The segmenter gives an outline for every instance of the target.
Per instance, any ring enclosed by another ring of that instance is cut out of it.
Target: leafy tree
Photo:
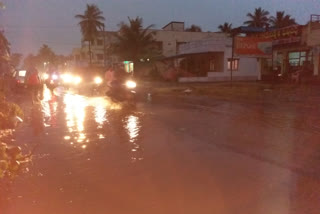
[[[45,45],[42,45],[37,54],[37,55],[30,54],[24,59],[24,63],[23,64],[25,68],[36,67],[39,69],[40,69],[44,68],[44,63],[48,63],[52,69],[53,68],[56,67],[60,65],[64,65],[70,58],[62,55],[56,55],[55,53],[48,45],[44,44]]]
[[[43,63],[42,64],[46,62],[46,63],[55,64],[56,62],[56,55],[48,45],[45,44],[39,49],[37,57],[39,59],[37,59],[39,63]]]
[[[22,57],[23,55],[19,53],[14,53],[12,54],[11,54],[10,58],[10,62],[13,67],[16,68],[19,66],[22,59]]]
[[[201,27],[193,24],[193,26],[192,24],[189,28],[185,29],[185,31],[190,32],[202,32],[202,31]]]
[[[232,30],[232,24],[227,22],[226,22],[223,24],[218,26],[218,28],[220,31],[221,32],[228,34],[230,34]]]
[[[28,54],[30,55],[27,55],[27,57],[25,57],[23,64],[24,67],[28,69],[29,68],[31,67],[38,66],[39,62],[38,58],[32,54]]]
[[[256,8],[254,13],[248,13],[247,16],[250,19],[244,22],[244,24],[251,27],[258,27],[262,28],[267,26],[269,23],[269,17],[268,19],[269,12],[265,10],[264,10],[261,7],[257,8]]]
[[[297,24],[294,18],[291,17],[291,15],[285,14],[285,11],[277,11],[276,14],[276,16],[271,16],[269,21],[272,27],[277,28],[281,28]]]
[[[103,22],[106,19],[102,16],[103,12],[94,4],[87,4],[87,6],[86,10],[83,14],[79,14],[74,17],[80,20],[79,25],[80,25],[83,39],[83,41],[87,41],[89,44],[89,48],[90,66],[92,62],[91,44],[94,39],[94,38],[98,36],[99,30],[103,30],[104,26]]]
[[[120,23],[120,28],[119,33],[117,37],[119,41],[113,47],[116,54],[117,54],[124,60],[128,60],[133,61],[136,66],[140,59],[145,58],[152,58],[156,53],[154,46],[155,43],[154,38],[154,32],[149,30],[154,26],[150,25],[143,29],[143,19],[139,17],[132,19],[128,16],[129,24],[125,23]]]
[[[6,7],[3,2],[0,2],[0,7],[1,9],[5,9]]]
[[[0,72],[9,71],[10,48],[10,44],[5,36],[1,31],[0,34],[0,67],[1,71]]]

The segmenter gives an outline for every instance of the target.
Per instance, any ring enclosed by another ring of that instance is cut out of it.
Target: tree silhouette
[[[103,22],[106,19],[102,16],[103,12],[94,4],[87,4],[87,6],[86,10],[83,14],[79,14],[75,16],[75,18],[80,19],[79,26],[80,24],[83,40],[83,41],[87,41],[89,44],[89,50],[90,66],[92,63],[91,43],[94,39],[94,38],[98,36],[99,31],[103,30],[104,26]]]
[[[265,10],[264,10],[261,7],[257,8],[256,8],[254,13],[248,13],[247,16],[250,19],[244,22],[244,24],[251,27],[258,27],[262,28],[268,26],[269,22],[269,17],[268,19],[269,12]]]
[[[281,28],[297,24],[294,18],[290,17],[292,16],[284,13],[286,12],[282,11],[277,11],[275,17],[273,16],[270,17],[270,21],[271,27],[277,28]]]

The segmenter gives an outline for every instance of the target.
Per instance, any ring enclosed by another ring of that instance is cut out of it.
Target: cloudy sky
[[[320,0],[90,0],[1,0],[6,4],[6,9],[0,11],[0,28],[4,31],[12,46],[12,52],[29,53],[36,53],[40,46],[45,43],[49,45],[56,53],[63,54],[70,54],[72,49],[80,45],[81,34],[77,21],[74,17],[75,14],[83,13],[87,3],[95,3],[103,12],[106,19],[106,24],[107,30],[118,30],[117,24],[126,20],[128,16],[132,17],[139,16],[144,18],[144,25],[155,24],[156,28],[160,28],[171,21],[184,21],[187,26],[194,24],[200,25],[204,31],[216,31],[218,25],[227,22],[233,23],[233,27],[240,26],[246,19],[246,14],[253,11],[257,6],[269,11],[272,15],[279,10],[284,10],[295,18],[301,24],[305,24],[310,18],[310,14],[320,14]]]

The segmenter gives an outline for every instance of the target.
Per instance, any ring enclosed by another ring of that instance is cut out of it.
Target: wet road
[[[318,144],[320,137],[319,113],[316,109],[306,112],[299,109],[278,106],[248,105],[218,101],[214,101],[210,108],[181,104],[147,103],[139,104],[136,110],[128,110],[101,97],[90,98],[73,94],[58,93],[59,96],[46,95],[42,105],[45,124],[43,133],[34,132],[34,125],[26,126],[17,131],[15,140],[30,149],[37,145],[32,165],[28,166],[28,172],[24,174],[16,181],[8,200],[9,205],[4,214],[49,214],[66,213],[70,214],[141,213],[211,213],[228,214],[232,213],[267,214],[318,213],[320,208],[320,151]]]

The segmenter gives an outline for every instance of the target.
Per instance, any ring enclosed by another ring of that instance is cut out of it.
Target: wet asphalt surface
[[[7,198],[7,206],[1,214],[96,214],[117,213],[121,214],[172,213],[267,214],[318,213],[320,209],[320,128],[319,111],[315,109],[300,109],[288,106],[268,106],[212,100],[210,106],[201,106],[163,99],[139,103],[134,110],[113,102],[103,97],[88,97],[75,94],[58,92],[56,97],[47,93],[41,107],[45,126],[42,132],[35,124],[30,103],[21,101],[27,117],[25,124],[15,132],[15,142],[26,150],[34,150],[33,162],[15,182]]]

